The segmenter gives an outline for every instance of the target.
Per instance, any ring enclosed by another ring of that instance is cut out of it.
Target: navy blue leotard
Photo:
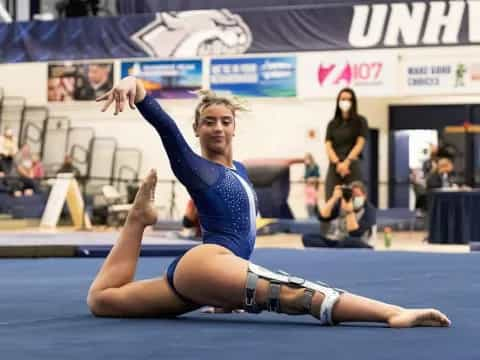
[[[248,177],[246,169],[241,163],[234,161],[234,170],[210,161],[194,153],[183,137],[174,121],[161,107],[155,99],[148,95],[137,106],[142,115],[158,132],[168,156],[172,170],[179,181],[183,184],[194,201],[198,211],[204,243],[221,245],[243,259],[249,259],[254,248],[256,233],[256,196]],[[167,279],[174,290],[173,276],[179,257],[169,267],[167,271]]]

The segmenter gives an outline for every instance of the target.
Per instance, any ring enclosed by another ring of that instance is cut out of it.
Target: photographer
[[[302,239],[305,247],[326,247],[349,248],[373,248],[369,243],[372,233],[372,229],[376,222],[376,210],[372,204],[367,201],[367,196],[365,186],[360,181],[355,181],[349,186],[335,186],[332,197],[317,212],[317,216],[321,223],[320,228],[320,235],[305,234]]]

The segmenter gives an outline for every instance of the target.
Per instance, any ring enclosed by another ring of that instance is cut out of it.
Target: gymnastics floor
[[[26,232],[0,232],[0,258],[13,257],[25,257],[29,258],[44,257],[106,257],[119,236],[118,232],[98,232],[90,231],[66,232],[48,231],[40,232],[37,230]],[[147,232],[142,239],[141,256],[178,256],[184,253],[194,246],[198,245],[198,241],[180,238],[176,232]]]
[[[32,359],[226,359],[434,359],[480,359],[478,340],[480,332],[480,280],[479,254],[439,254],[350,250],[300,250],[258,249],[254,254],[253,261],[273,269],[282,269],[313,280],[324,280],[333,285],[353,292],[409,307],[437,307],[446,313],[453,323],[451,328],[390,329],[380,324],[344,324],[334,327],[320,327],[312,317],[279,315],[265,312],[259,315],[241,313],[224,315],[195,312],[176,319],[106,319],[91,317],[85,303],[85,297],[90,283],[103,259],[98,258],[0,259],[0,358],[9,360]],[[162,273],[172,259],[168,257],[147,257],[139,260],[138,278],[157,276]]]

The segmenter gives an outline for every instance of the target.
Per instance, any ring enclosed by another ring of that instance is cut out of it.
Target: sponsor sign
[[[396,73],[397,63],[394,55],[382,54],[376,53],[357,55],[353,53],[342,53],[328,54],[315,53],[311,54],[303,54],[298,57],[298,93],[299,97],[335,97],[340,89],[346,87],[350,87],[354,89],[358,95],[365,96],[385,96],[394,95],[396,91]]]
[[[147,92],[156,98],[193,98],[197,96],[193,93],[202,87],[202,60],[170,60],[168,61],[148,61],[122,62],[121,67],[121,78],[132,75],[142,80]]]
[[[219,9],[206,0],[196,0],[201,10],[165,12],[164,1],[149,1],[148,10],[141,14],[113,17],[81,17],[74,20],[64,19],[42,22],[0,24],[0,62],[50,61],[72,59],[169,58],[189,58],[203,56],[230,56],[246,53],[258,54],[263,53],[366,49],[468,45],[480,44],[480,0],[426,1],[404,1],[390,0],[370,2],[358,0],[325,6],[286,6],[232,10]]]
[[[422,59],[418,60],[408,60],[402,63],[402,95],[427,95],[444,94],[448,95],[478,93],[480,90],[480,58],[475,60],[447,59],[436,61],[426,60]]]
[[[223,91],[240,96],[255,97],[292,97],[296,96],[296,57],[265,57],[226,59],[212,59],[210,69],[210,86],[213,91]]]

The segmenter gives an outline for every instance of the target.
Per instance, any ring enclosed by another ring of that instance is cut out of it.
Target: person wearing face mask
[[[325,199],[329,199],[332,195],[335,185],[347,184],[353,181],[362,180],[360,161],[368,134],[368,124],[366,118],[358,114],[357,109],[357,99],[353,90],[349,88],[344,88],[339,93],[337,97],[335,114],[333,119],[328,124],[326,135],[326,149],[329,161],[329,165],[325,182]]]
[[[332,196],[317,212],[317,216],[320,221],[320,235],[312,234],[305,234],[302,239],[304,246],[309,247],[359,248],[373,248],[370,242],[372,235],[373,227],[376,223],[376,210],[372,204],[367,201],[367,195],[365,187],[363,183],[359,181],[354,181],[349,187],[344,187],[337,185]]]

